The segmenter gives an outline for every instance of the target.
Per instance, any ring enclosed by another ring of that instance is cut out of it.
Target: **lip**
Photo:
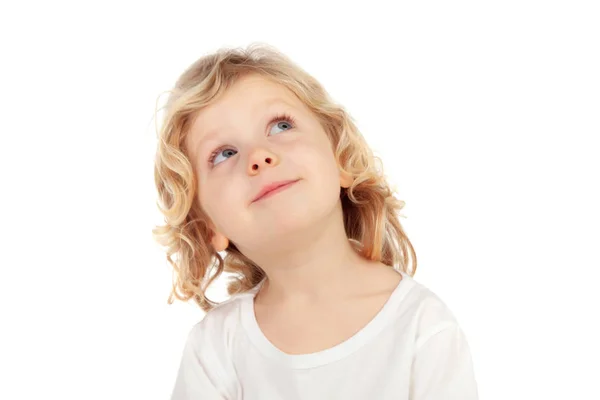
[[[251,202],[253,203],[265,197],[271,193],[271,192],[280,191],[279,189],[283,190],[299,180],[298,178],[293,180],[287,180],[274,182],[264,186]]]

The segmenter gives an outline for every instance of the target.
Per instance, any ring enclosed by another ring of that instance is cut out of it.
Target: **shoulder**
[[[235,379],[236,373],[232,357],[232,348],[239,329],[239,312],[241,301],[247,300],[247,295],[237,295],[220,304],[205,314],[203,318],[192,326],[189,332],[185,343],[173,398],[191,398],[192,394],[202,397],[217,398],[217,392],[221,394],[221,398],[237,398],[237,384]],[[208,395],[209,391],[212,395]]]
[[[448,306],[438,295],[423,284],[411,277],[405,274],[406,286],[409,288],[402,303],[401,314],[406,316],[410,320],[410,324],[413,329],[416,349],[418,348],[430,338],[443,331],[460,328],[454,313]]]
[[[434,292],[422,284],[415,282],[411,291],[410,321],[410,361],[410,381],[411,393],[414,398],[457,399],[474,400],[478,399],[477,386],[473,371],[473,364],[470,348],[467,339],[454,314],[443,300]]]
[[[217,347],[221,347],[221,345],[228,345],[228,339],[232,339],[240,325],[241,306],[244,301],[252,301],[253,292],[246,292],[231,297],[227,300],[219,304],[205,314],[200,321],[194,324],[190,330],[188,337],[189,341],[197,345],[210,343],[210,345]]]

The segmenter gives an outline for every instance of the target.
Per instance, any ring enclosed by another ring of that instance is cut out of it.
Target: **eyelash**
[[[290,115],[286,113],[281,113],[283,114],[279,114],[272,118],[268,124],[269,126],[282,121],[289,122],[291,123],[292,127],[295,127],[296,123],[295,119]],[[227,144],[214,150],[211,154],[209,158],[208,162],[212,167],[212,163],[218,154],[220,152],[224,149],[227,148]]]

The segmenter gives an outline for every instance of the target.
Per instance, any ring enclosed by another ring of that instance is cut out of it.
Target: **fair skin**
[[[192,164],[198,180],[199,202],[210,219],[213,232],[211,243],[218,252],[224,250],[230,241],[265,271],[268,278],[255,299],[255,314],[263,333],[276,347],[289,354],[304,354],[326,349],[342,342],[366,325],[381,308],[401,279],[401,275],[382,263],[364,259],[352,248],[344,229],[339,187],[350,187],[353,178],[341,172],[335,158],[331,142],[319,122],[305,104],[285,87],[256,74],[249,74],[239,79],[218,99],[200,111],[191,126],[186,142]],[[265,184],[287,179],[300,179],[294,185],[268,198],[252,203],[252,199]],[[295,119],[295,124],[288,120],[268,124],[270,119],[285,112]],[[211,154],[220,148],[213,162],[208,161]]]

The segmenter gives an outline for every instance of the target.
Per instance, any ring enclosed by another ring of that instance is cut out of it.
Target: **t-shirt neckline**
[[[343,342],[330,348],[313,353],[296,355],[283,352],[267,339],[257,322],[254,310],[254,298],[261,284],[250,290],[249,296],[244,296],[241,300],[241,322],[252,344],[265,356],[291,368],[298,369],[312,368],[337,361],[355,352],[372,339],[387,326],[399,304],[414,284],[414,282],[408,274],[402,271],[398,271],[403,277],[379,312],[358,332]]]

